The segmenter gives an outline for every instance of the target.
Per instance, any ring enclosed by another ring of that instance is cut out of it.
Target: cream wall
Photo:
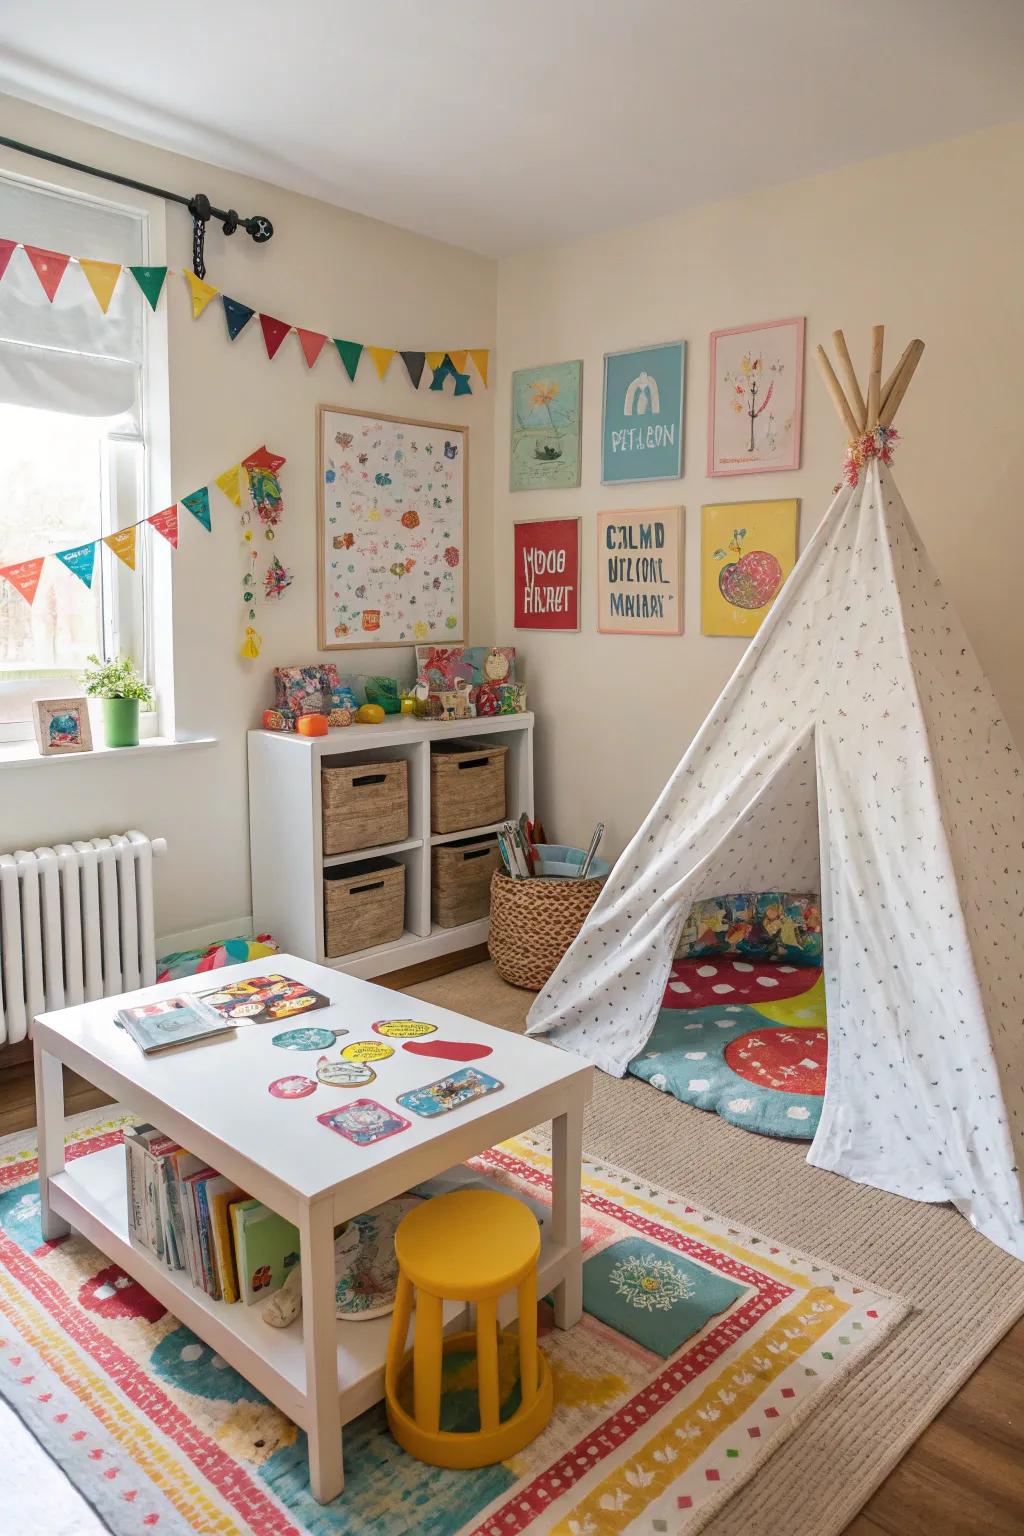
[[[526,662],[531,707],[539,714],[537,808],[556,840],[585,841],[597,818],[607,822],[607,848],[618,851],[634,832],[734,668],[745,641],[700,636],[699,569],[700,507],[708,502],[799,496],[804,543],[831,499],[841,462],[842,431],[813,367],[813,348],[842,325],[863,377],[871,323],[885,322],[887,371],[909,339],[921,335],[928,347],[897,424],[906,437],[896,459],[901,489],[1020,743],[1024,746],[1024,547],[1021,534],[1024,434],[1021,423],[1024,293],[1020,266],[1024,240],[1024,126],[1011,126],[551,249],[507,259],[499,266],[495,478],[496,633],[515,641]],[[799,472],[710,479],[705,476],[709,331],[794,314],[808,317],[803,466]],[[603,352],[681,338],[689,341],[684,471],[681,481],[606,488],[599,483]],[[595,518],[597,510],[675,504],[686,506],[685,630],[678,638],[600,637],[595,632]],[[507,491],[511,371],[574,357],[584,359],[583,485],[577,490],[513,493]],[[550,516],[582,517],[582,632],[572,635],[512,632],[512,522]]]
[[[366,357],[352,385],[330,344],[309,374],[292,336],[270,364],[256,320],[229,346],[219,300],[193,324],[183,278],[168,279],[172,495],[182,495],[263,442],[289,459],[282,473],[286,512],[275,548],[297,575],[277,610],[260,609],[257,624],[266,642],[259,660],[246,663],[237,657],[241,620],[239,536],[235,510],[214,490],[214,533],[207,537],[185,517],[174,569],[174,656],[177,729],[220,738],[212,749],[0,770],[0,851],[135,826],[169,840],[169,857],[158,867],[157,924],[164,935],[212,925],[250,913],[244,733],[272,700],[272,666],[313,661],[317,656],[314,542],[315,410],[324,401],[470,425],[470,635],[483,640],[492,637],[492,399],[482,388],[457,400],[411,386],[397,357],[383,386]],[[215,286],[265,311],[334,335],[423,349],[441,345],[494,346],[496,273],[492,261],[261,183],[139,144],[0,96],[0,133],[185,193],[203,190],[219,205],[268,214],[276,227],[271,243],[257,248],[242,231],[228,240],[212,222],[207,239],[208,276]],[[104,184],[0,148],[0,167],[102,196]],[[331,652],[347,672],[412,671],[412,653],[405,650]],[[168,261],[179,270],[191,260],[191,225],[186,212],[167,212]],[[133,194],[110,190],[117,200],[132,201]]]

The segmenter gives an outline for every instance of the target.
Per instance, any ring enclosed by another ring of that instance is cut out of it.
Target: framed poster
[[[582,360],[519,370],[512,374],[512,411],[510,457],[510,491],[578,487],[581,481]]]
[[[685,341],[605,354],[602,439],[602,482],[606,484],[678,478],[682,475],[685,369]]]
[[[580,543],[580,518],[562,518],[514,523],[514,628],[556,631],[579,631]]]
[[[682,633],[683,507],[598,513],[598,629],[600,633],[625,634],[676,635]]]
[[[354,647],[405,645],[435,641],[450,643],[463,638],[467,598],[466,531],[468,485],[468,427],[323,405],[318,408],[317,552],[319,646],[326,650]]]
[[[796,469],[800,467],[804,337],[804,317],[794,318],[712,332],[710,348],[710,390],[707,471],[709,477]]]
[[[796,562],[799,500],[789,499],[707,505],[702,510],[701,582],[702,594],[702,634],[751,636],[756,633]]]
[[[60,756],[92,751],[91,728],[87,700],[83,695],[67,698],[51,698],[35,700],[32,705],[34,731],[40,754],[44,756]]]

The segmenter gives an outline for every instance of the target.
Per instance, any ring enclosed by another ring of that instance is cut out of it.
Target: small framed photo
[[[799,469],[801,460],[801,426],[803,383],[804,317],[794,317],[750,326],[736,327],[712,332],[710,343],[710,387],[707,474],[713,477]]]
[[[59,699],[41,699],[33,701],[33,721],[37,744],[42,755],[67,755],[92,751],[92,740],[87,699],[83,696]]]

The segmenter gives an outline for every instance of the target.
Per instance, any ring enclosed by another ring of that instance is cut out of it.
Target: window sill
[[[156,737],[142,740],[138,746],[117,748],[98,745],[88,752],[45,756],[40,753],[34,741],[0,743],[0,770],[42,767],[72,762],[86,762],[100,758],[104,760],[149,758],[164,754],[214,746],[218,739],[213,736],[171,739]]]

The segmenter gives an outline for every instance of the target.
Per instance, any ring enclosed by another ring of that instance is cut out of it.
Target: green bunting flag
[[[212,531],[211,514],[208,487],[203,487],[181,498],[181,502],[208,532]]]
[[[152,308],[155,311],[169,269],[165,266],[130,266],[129,269]]]
[[[363,349],[363,344],[335,338],[335,344],[342,362],[351,381],[355,381],[356,372]]]
[[[95,563],[96,541],[65,550],[57,552],[57,558],[90,589],[92,585]]]

